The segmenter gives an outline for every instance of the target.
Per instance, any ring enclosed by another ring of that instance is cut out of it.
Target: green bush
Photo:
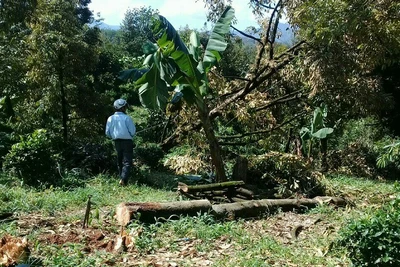
[[[4,156],[6,155],[11,148],[11,147],[14,142],[14,141],[12,138],[12,129],[4,125],[0,124],[0,168],[2,165]]]
[[[399,198],[380,209],[375,213],[358,220],[350,222],[340,233],[340,237],[337,243],[338,246],[346,248],[349,257],[355,266],[372,266],[381,267],[400,266],[400,198]]]
[[[94,175],[106,172],[111,172],[109,173],[117,172],[115,151],[113,142],[110,140],[102,140],[97,142],[93,141],[88,142],[86,141],[73,141],[69,143],[63,153],[64,160],[63,167],[69,172],[73,172],[75,177],[78,169],[82,173],[86,173]]]
[[[40,129],[25,137],[21,138],[20,142],[12,145],[11,149],[4,159],[3,166],[4,171],[10,174],[18,177],[23,180],[23,182],[29,185],[47,184],[51,184],[55,183],[57,177],[59,177],[57,166],[58,155],[54,151],[54,138],[44,130]]]
[[[160,166],[160,160],[164,157],[164,153],[162,149],[158,144],[152,143],[143,143],[135,149],[137,159],[142,163],[150,167],[151,168],[156,168]]]
[[[359,144],[363,146],[373,146],[374,143],[384,137],[386,133],[384,128],[380,127],[376,119],[369,117],[361,119],[355,120],[350,120],[345,123],[338,130],[334,132],[333,137],[329,139],[330,146],[340,150],[346,149],[349,144],[355,143]]]
[[[376,176],[376,161],[378,154],[373,150],[372,146],[367,146],[361,143],[351,143],[346,147],[341,150],[333,150],[328,152],[327,159],[327,166],[329,171],[331,171],[359,177],[372,178]]]
[[[382,154],[382,146],[378,142],[368,146],[362,143],[350,143],[348,146],[341,150],[333,150],[327,153],[327,167],[330,172],[341,173],[354,176],[374,179],[378,178],[398,180],[400,176],[400,166],[396,160],[392,162],[388,162],[380,168],[377,167],[378,160]]]
[[[325,188],[321,181],[322,174],[313,171],[311,165],[307,163],[304,159],[295,155],[291,154],[275,152],[271,152],[265,154],[252,157],[249,157],[248,182],[250,183],[257,184],[268,189],[273,189],[276,197],[291,197],[297,195],[301,195],[307,197],[312,197],[325,194]]]

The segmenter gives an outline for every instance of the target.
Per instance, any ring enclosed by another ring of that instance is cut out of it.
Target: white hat
[[[114,107],[117,111],[118,110],[126,106],[127,105],[127,101],[123,99],[117,99],[114,103]]]

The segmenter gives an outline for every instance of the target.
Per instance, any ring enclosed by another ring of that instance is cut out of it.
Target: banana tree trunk
[[[221,149],[219,145],[218,141],[214,133],[213,127],[210,119],[208,109],[204,103],[198,103],[197,107],[200,119],[207,139],[209,144],[212,162],[215,168],[216,174],[216,182],[223,182],[227,180],[223,162],[221,153]]]

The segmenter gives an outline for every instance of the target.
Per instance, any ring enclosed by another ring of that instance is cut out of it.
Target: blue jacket
[[[105,133],[106,135],[114,140],[119,139],[129,139],[131,140],[134,136],[136,132],[136,128],[134,123],[130,116],[129,116],[122,112],[116,112],[111,116],[109,117],[107,121]]]

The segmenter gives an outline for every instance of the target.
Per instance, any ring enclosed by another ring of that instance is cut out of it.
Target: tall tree
[[[148,43],[145,50],[149,52],[144,63],[150,67],[136,82],[139,87],[139,93],[142,103],[147,107],[155,109],[159,108],[165,109],[169,96],[170,89],[175,87],[176,93],[171,101],[173,103],[183,99],[187,104],[195,107],[197,112],[210,147],[211,158],[216,172],[217,180],[222,181],[226,180],[226,175],[219,145],[214,133],[214,129],[208,114],[208,106],[206,98],[211,89],[209,85],[207,75],[211,68],[217,64],[221,57],[220,53],[226,49],[227,45],[225,39],[225,35],[229,33],[229,26],[234,15],[234,11],[231,7],[227,7],[215,25],[202,56],[201,45],[197,33],[193,32],[190,38],[190,44],[188,48],[172,25],[163,16],[155,16],[151,28],[157,44],[152,44]],[[126,76],[141,74],[136,70],[128,70]]]
[[[87,111],[91,110],[91,116],[95,114],[96,95],[91,85],[90,75],[94,68],[97,61],[97,47],[99,43],[99,33],[97,28],[90,28],[82,26],[82,16],[77,15],[77,9],[82,1],[75,0],[71,1],[55,0],[50,1],[38,0],[38,4],[34,14],[34,19],[32,23],[32,31],[29,41],[30,56],[27,63],[29,67],[28,78],[31,87],[30,96],[26,104],[30,103],[40,116],[36,118],[39,124],[46,127],[60,127],[64,141],[67,141],[69,133],[69,122],[80,119],[88,115]]]
[[[121,29],[122,33],[122,38],[127,51],[129,55],[135,57],[143,55],[142,45],[147,41],[151,33],[149,26],[150,21],[153,15],[158,14],[158,10],[155,10],[150,7],[139,7],[141,8],[128,9],[123,20]]]
[[[32,17],[32,14],[36,6],[36,1],[34,0],[17,1],[17,2],[10,0],[0,0],[0,70],[0,99],[4,98],[8,99],[3,106],[10,112],[6,112],[7,119],[13,114],[12,110],[13,108],[10,99],[15,99],[23,95],[23,91],[27,87],[24,79],[26,70],[24,63],[27,56],[26,39],[30,32],[29,29],[29,24]]]

